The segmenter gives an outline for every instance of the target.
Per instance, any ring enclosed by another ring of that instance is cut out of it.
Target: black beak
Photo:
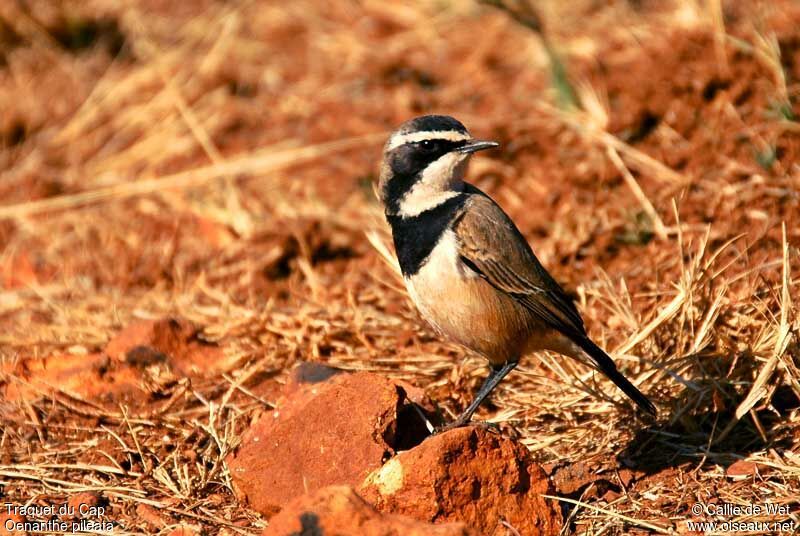
[[[491,141],[477,140],[468,140],[466,144],[456,149],[458,152],[465,153],[473,153],[479,151],[493,148],[499,146],[499,143]]]

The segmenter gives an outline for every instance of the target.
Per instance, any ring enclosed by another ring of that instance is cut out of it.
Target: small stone
[[[757,465],[755,462],[744,460],[738,460],[726,468],[726,476],[736,479],[743,479],[754,476],[757,472]]]

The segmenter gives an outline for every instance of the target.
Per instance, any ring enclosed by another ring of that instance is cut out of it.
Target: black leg
[[[508,362],[499,367],[491,366],[489,374],[475,396],[475,398],[459,417],[453,422],[445,426],[445,430],[463,426],[469,422],[473,415],[480,405],[506,376],[517,366],[517,361],[513,362]]]

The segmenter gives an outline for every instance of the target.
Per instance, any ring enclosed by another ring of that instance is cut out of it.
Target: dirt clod
[[[739,460],[727,467],[725,475],[734,479],[745,479],[756,475],[758,468],[757,464],[751,461],[743,460]]]
[[[273,515],[289,500],[307,491],[334,484],[358,485],[368,473],[380,467],[396,450],[394,442],[397,438],[398,416],[408,413],[403,409],[408,403],[405,389],[398,383],[373,373],[337,374],[323,383],[304,385],[291,391],[273,412],[266,413],[245,432],[240,446],[227,460],[237,493],[255,509],[267,515]]]
[[[139,368],[143,368],[157,363],[166,362],[180,375],[190,375],[224,370],[227,363],[220,347],[203,341],[200,337],[200,329],[189,321],[183,319],[170,317],[161,319],[135,322],[125,328],[109,341],[105,348],[105,354],[117,361],[122,361]]]
[[[520,534],[533,535],[557,534],[562,524],[559,505],[540,497],[551,489],[548,479],[540,466],[530,461],[527,450],[520,444],[479,427],[464,427],[431,437],[414,449],[401,453],[367,477],[361,489],[364,497],[380,511],[409,515],[417,519],[434,522],[462,520],[483,534],[507,534],[503,522],[514,527]]]

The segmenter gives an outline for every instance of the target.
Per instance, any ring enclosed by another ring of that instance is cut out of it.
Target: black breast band
[[[460,194],[439,205],[412,217],[404,217],[397,215],[387,215],[387,219],[392,229],[395,247],[402,273],[406,278],[416,274],[429,256],[448,226],[458,214],[468,199],[468,195]]]

